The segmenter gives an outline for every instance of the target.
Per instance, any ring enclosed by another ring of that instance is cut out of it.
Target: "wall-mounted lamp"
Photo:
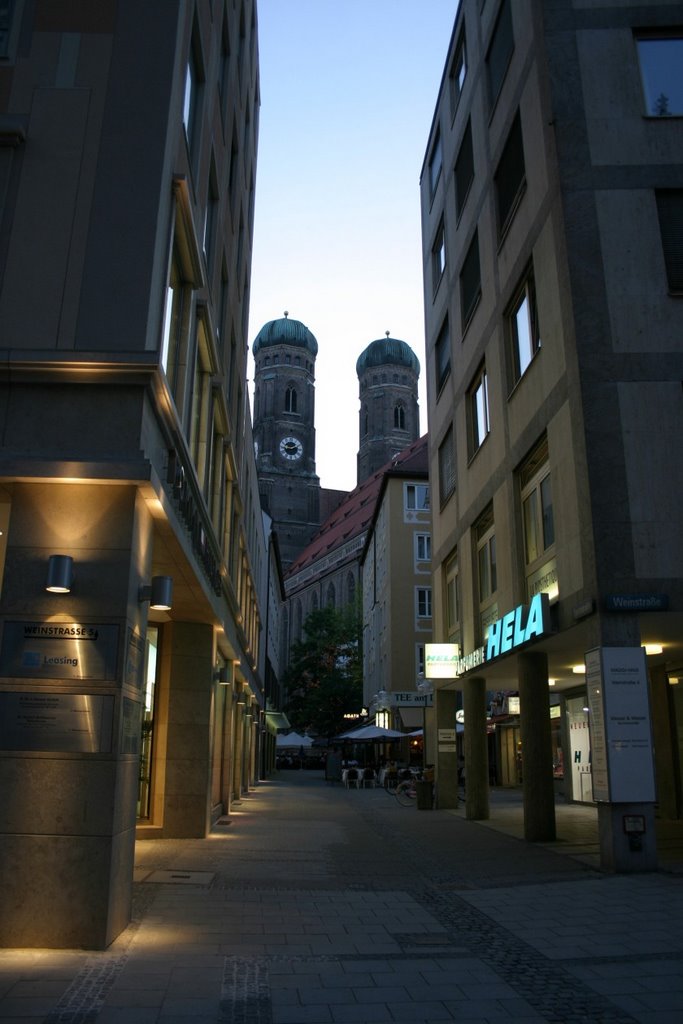
[[[150,609],[169,611],[172,607],[173,579],[169,576],[154,576],[151,581],[151,585],[141,585],[139,589],[139,601],[141,602],[150,601]]]
[[[53,554],[49,558],[46,586],[46,590],[53,593],[70,593],[73,581],[73,558],[67,555]]]

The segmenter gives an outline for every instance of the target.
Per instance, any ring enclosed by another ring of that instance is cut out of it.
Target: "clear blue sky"
[[[281,317],[285,309],[309,328],[320,344],[316,367],[316,463],[322,486],[349,490],[355,487],[359,400],[355,363],[367,344],[389,332],[411,345],[422,366],[420,389],[421,434],[427,431],[424,373],[424,320],[420,226],[419,177],[457,7],[457,0],[258,0],[261,101],[249,336],[250,346],[263,323]]]

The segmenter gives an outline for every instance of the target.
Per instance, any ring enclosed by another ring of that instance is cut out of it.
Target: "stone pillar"
[[[486,724],[486,679],[479,677],[466,677],[464,681],[464,744],[465,766],[466,818],[473,820],[485,820],[489,818],[489,788],[488,755]]]
[[[434,689],[434,715],[436,726],[436,738],[428,753],[430,760],[435,766],[436,792],[436,805],[438,809],[456,808],[458,804],[457,761],[457,751],[456,742],[439,743],[439,730],[449,730],[455,737],[456,721],[457,694],[455,690]]]
[[[208,834],[210,826],[211,790],[211,748],[212,740],[211,717],[213,681],[213,629],[210,623],[174,622],[165,627],[163,640],[166,645],[170,633],[168,707],[167,746],[162,831],[162,838],[203,838]]]
[[[518,656],[518,685],[520,697],[520,729],[522,745],[523,771],[524,832],[527,841],[553,841],[556,837],[551,730],[549,710],[547,656],[543,653],[523,653]]]
[[[138,585],[149,582],[152,547],[152,520],[135,486],[101,486],[39,483],[13,485],[0,609],[3,631],[0,665],[0,869],[4,889],[0,901],[0,943],[9,947],[106,948],[130,921],[140,744],[140,726],[147,605],[139,603]],[[47,560],[52,553],[73,557],[74,581],[69,593],[46,593]]]
[[[676,774],[676,752],[672,735],[671,722],[675,717],[669,691],[668,674],[664,667],[649,669],[650,693],[650,708],[654,749],[656,753],[655,763],[658,812],[659,816],[665,819],[675,819],[679,817],[678,799],[675,782]]]

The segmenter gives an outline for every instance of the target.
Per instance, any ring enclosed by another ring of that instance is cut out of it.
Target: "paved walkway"
[[[258,787],[207,840],[153,841],[137,844],[134,922],[107,951],[0,950],[0,1022],[55,1024],[308,1024],[417,1022],[421,1024],[527,1022],[679,1024],[683,1021],[683,847],[672,837],[658,873],[609,876],[598,869],[594,808],[558,807],[558,843],[531,845],[518,838],[522,818],[518,794],[494,794],[491,823],[466,822],[460,812],[407,809],[382,790],[349,791],[328,785],[318,773],[284,772]]]

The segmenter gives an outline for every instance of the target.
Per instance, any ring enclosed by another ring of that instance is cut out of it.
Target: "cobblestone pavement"
[[[317,773],[286,772],[259,786],[206,840],[152,841],[137,844],[134,921],[107,951],[0,950],[0,1022],[50,1024],[311,1024],[457,1021],[461,1024],[524,1022],[681,1024],[683,1017],[683,866],[671,854],[661,871],[637,875],[610,875],[600,872],[584,814],[571,824],[579,843],[529,844],[514,836],[511,811],[504,831],[466,820],[459,813],[403,808],[384,790],[349,791],[326,783]]]

